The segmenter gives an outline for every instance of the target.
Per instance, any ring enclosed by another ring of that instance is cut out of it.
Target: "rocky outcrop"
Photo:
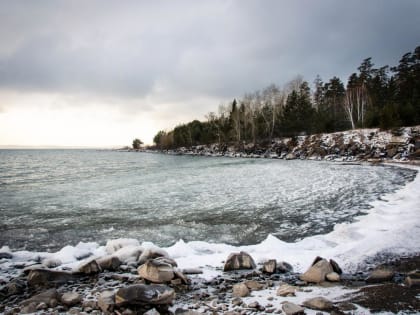
[[[256,265],[253,259],[248,253],[244,252],[239,252],[241,253],[233,253],[229,255],[224,265],[224,272],[228,271],[244,269],[255,269]]]

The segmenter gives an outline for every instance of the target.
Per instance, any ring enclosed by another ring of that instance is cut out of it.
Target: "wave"
[[[381,199],[371,203],[371,207],[366,215],[359,216],[353,222],[336,224],[334,228],[330,233],[308,237],[296,242],[285,242],[269,234],[266,239],[260,243],[254,245],[236,246],[220,243],[212,243],[200,241],[185,242],[181,239],[173,245],[163,249],[176,260],[180,268],[202,268],[204,272],[203,276],[208,279],[220,273],[219,268],[231,252],[246,251],[259,263],[269,259],[285,261],[293,265],[295,271],[302,272],[307,268],[316,256],[322,256],[328,258],[334,258],[343,268],[347,272],[353,272],[359,269],[367,261],[380,254],[394,255],[414,255],[420,253],[420,193],[420,184],[419,167],[411,167],[418,171],[414,180],[395,193],[385,195]],[[75,246],[66,246],[56,253],[20,251],[12,252],[5,246],[1,248],[0,252],[11,252],[14,258],[8,263],[0,263],[0,273],[11,266],[21,263],[39,262],[43,259],[58,259],[63,263],[59,268],[73,268],[79,264],[83,258],[91,255],[100,256],[107,255],[106,246],[101,246],[96,243],[85,243],[81,242]],[[143,242],[142,248],[156,247],[153,243]],[[131,247],[137,240],[130,240],[126,242]]]

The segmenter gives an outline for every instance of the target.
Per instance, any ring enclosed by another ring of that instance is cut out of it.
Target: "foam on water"
[[[259,244],[244,246],[236,246],[220,243],[212,243],[200,241],[185,242],[180,240],[170,247],[163,248],[170,256],[176,260],[180,268],[193,268],[198,267],[203,269],[205,278],[212,278],[221,272],[215,269],[223,266],[223,262],[231,252],[245,251],[251,254],[257,263],[269,259],[283,260],[291,263],[296,271],[304,271],[310,264],[316,255],[328,258],[333,258],[348,272],[354,271],[367,259],[383,253],[395,255],[416,254],[420,253],[420,176],[417,175],[414,180],[395,193],[387,195],[372,203],[372,207],[367,214],[359,217],[352,223],[342,223],[335,225],[334,230],[330,233],[308,237],[296,242],[285,242],[271,235]],[[56,259],[63,263],[57,269],[68,268],[75,268],[83,261],[82,257],[91,256],[100,257],[108,254],[117,253],[124,259],[132,251],[138,249],[157,248],[153,243],[147,242],[140,243],[136,240],[130,239],[110,240],[106,246],[101,246],[96,243],[80,243],[75,246],[66,246],[56,253],[20,251],[13,252],[13,260],[0,262],[0,272],[9,268],[12,264],[39,261],[46,259]],[[0,252],[12,252],[7,246],[2,246]],[[411,167],[418,171],[419,168]]]

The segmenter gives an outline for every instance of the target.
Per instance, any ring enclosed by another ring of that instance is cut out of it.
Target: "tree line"
[[[383,129],[420,124],[420,45],[413,51],[403,55],[398,65],[393,67],[385,66],[376,68],[371,58],[366,58],[357,69],[358,71],[350,75],[345,85],[336,75],[325,83],[318,74],[314,81],[312,90],[309,83],[299,76],[282,87],[272,84],[261,90],[246,94],[226,105],[221,104],[218,109],[218,113],[211,112],[206,115],[206,121],[194,120],[188,123],[179,125],[169,132],[161,130],[154,136],[154,142],[159,149],[167,149],[215,143],[221,144],[234,143],[240,146],[246,143],[270,143],[276,137],[339,131],[350,129],[379,127]]]

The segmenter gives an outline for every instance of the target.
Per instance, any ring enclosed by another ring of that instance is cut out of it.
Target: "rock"
[[[22,314],[31,314],[36,312],[37,310],[37,304],[33,302],[29,304],[22,307],[19,313]]]
[[[144,315],[160,315],[160,313],[154,308],[149,310],[146,312],[142,314]]]
[[[410,274],[406,277],[404,282],[406,286],[410,287],[408,288],[415,287],[420,287],[420,274],[418,273],[413,273],[415,274]]]
[[[148,248],[142,252],[138,260],[139,264],[144,264],[147,260],[154,259],[160,257],[165,257],[169,258],[169,256],[167,252],[161,249],[157,248]]]
[[[181,281],[181,283],[185,284],[189,284],[190,281],[189,280],[181,271],[174,269],[174,276],[176,279],[180,279]]]
[[[56,289],[51,289],[33,296],[30,298],[22,302],[21,305],[25,306],[30,304],[33,303],[35,304],[35,308],[39,303],[44,303],[51,307],[54,307],[59,299],[59,295]]]
[[[39,285],[47,285],[52,283],[57,284],[62,284],[77,279],[77,276],[71,273],[63,271],[59,271],[44,269],[35,269],[30,271],[28,277],[27,276],[28,285],[32,286]]]
[[[293,270],[293,267],[289,263],[282,261],[277,264],[277,271],[281,273],[285,273],[294,271]]]
[[[238,306],[242,304],[243,303],[242,299],[238,298],[240,297],[236,297],[231,300],[231,304],[234,306]]]
[[[283,302],[282,308],[283,312],[287,315],[303,315],[304,313],[304,308],[303,308],[300,306],[290,302],[285,302],[284,304]]]
[[[292,160],[297,158],[295,154],[293,153],[288,153],[285,157],[286,160]]]
[[[61,297],[61,303],[67,306],[72,306],[77,304],[81,302],[82,298],[77,292],[65,292]]]
[[[159,257],[152,259],[155,261],[169,264],[173,266],[173,267],[177,267],[178,266],[176,262],[176,261],[169,257],[167,257],[161,256],[163,257]]]
[[[307,307],[311,309],[324,311],[328,311],[333,309],[334,307],[333,303],[327,299],[323,297],[316,297],[307,300],[303,302],[303,306]]]
[[[325,281],[326,275],[332,272],[333,272],[333,270],[330,264],[327,260],[323,259],[322,259],[320,260],[319,260],[307,270],[304,274],[300,275],[300,279],[303,281],[314,283],[319,283]]]
[[[390,269],[382,267],[380,267],[371,272],[371,274],[366,278],[366,282],[369,283],[377,283],[384,282],[392,280],[393,276],[394,276],[394,272]]]
[[[288,296],[295,296],[295,294],[298,288],[294,286],[287,284],[282,284],[277,290],[277,296],[287,297]]]
[[[141,284],[137,285],[134,285],[120,289],[116,292],[115,299],[117,305],[148,305],[146,304],[155,305],[162,305],[171,304],[175,297],[175,291],[167,286],[163,285],[146,285]]]
[[[26,286],[23,280],[15,279],[5,285],[1,291],[7,296],[17,295],[22,293],[25,289]]]
[[[244,283],[239,283],[241,284],[237,284],[233,285],[233,296],[238,297],[244,297],[248,296],[250,292],[248,288]]]
[[[249,281],[245,281],[244,283],[247,287],[250,290],[255,291],[262,290],[264,287],[264,285],[254,280],[247,280]]]
[[[13,255],[7,252],[0,252],[0,259],[12,259],[13,257]]]
[[[341,275],[343,272],[341,268],[340,267],[337,262],[332,259],[329,260],[331,261],[329,261],[334,272],[335,272],[339,275]]]
[[[224,271],[228,271],[244,269],[255,269],[256,265],[253,259],[248,253],[244,252],[239,252],[241,253],[234,253],[230,254],[225,263],[224,267]]]
[[[197,268],[185,268],[187,269],[182,269],[181,272],[185,275],[192,275],[197,274],[201,274],[204,272],[201,269]]]
[[[101,268],[95,259],[91,259],[86,262],[82,263],[77,269],[77,272],[84,274],[93,274],[101,272],[102,270]]]
[[[326,276],[326,278],[328,281],[335,282],[339,282],[340,280],[340,275],[338,273],[334,272],[330,273],[329,272]]]
[[[115,239],[113,240],[108,240],[105,247],[107,253],[112,254],[116,252],[122,248],[131,246],[132,247],[139,247],[140,245],[138,240],[132,239]]]
[[[268,274],[272,274],[276,272],[277,264],[276,260],[272,259],[265,262],[264,262],[262,270],[263,272]]]
[[[174,277],[174,270],[172,265],[168,263],[157,260],[149,260],[138,268],[138,273],[142,278],[150,281],[156,283],[161,283],[170,282]]]
[[[113,255],[109,255],[107,256],[106,256],[96,259],[97,264],[99,265],[102,270],[109,270],[114,271],[118,270],[118,268],[122,263],[118,257]]]
[[[54,268],[60,266],[62,264],[61,260],[57,259],[49,258],[48,259],[44,259],[42,262],[42,265],[48,268]]]
[[[40,303],[36,306],[37,311],[38,310],[45,310],[49,307],[48,306],[46,303],[42,302]]]
[[[101,292],[99,296],[98,295],[97,303],[100,309],[106,314],[107,314],[113,311],[115,304],[115,292],[113,291],[107,290],[109,291],[105,291]]]
[[[252,302],[247,305],[248,308],[257,309],[260,307],[259,303],[256,301]]]

